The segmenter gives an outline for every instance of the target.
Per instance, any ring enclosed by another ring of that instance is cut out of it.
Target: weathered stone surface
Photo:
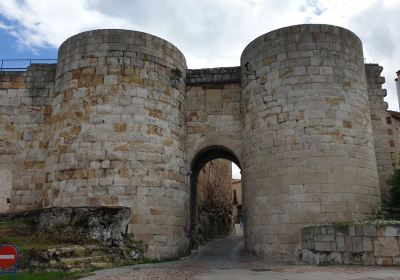
[[[367,83],[370,107],[370,111],[374,140],[375,152],[379,177],[380,192],[383,199],[387,199],[389,194],[389,187],[387,183],[389,177],[393,172],[398,161],[394,155],[398,153],[398,149],[399,145],[397,143],[397,147],[393,144],[398,141],[395,136],[396,135],[390,131],[396,130],[394,126],[394,119],[392,123],[392,117],[386,109],[388,108],[388,103],[383,99],[387,94],[386,90],[381,88],[386,79],[380,76],[383,69],[383,67],[377,64],[365,64],[365,71],[367,79]]]
[[[10,171],[6,169],[2,169],[4,170],[0,170],[0,213],[8,212],[9,208],[11,195],[12,187],[12,176],[11,171]]]
[[[196,69],[189,69],[187,72],[187,76],[186,81],[188,85],[200,84],[221,83],[240,83],[240,71],[241,71],[240,67],[224,67],[220,68],[216,68]]]
[[[375,255],[377,256],[384,257],[399,257],[400,255],[400,251],[397,237],[379,237],[373,241]]]
[[[349,226],[342,226],[332,227],[336,233],[340,232],[340,235],[336,234],[336,241],[335,246],[328,246],[329,242],[310,242],[310,240],[323,239],[330,240],[332,235],[327,231],[325,226],[306,227],[302,229],[301,234],[302,243],[301,258],[304,262],[311,264],[320,264],[324,262],[327,264],[351,264],[374,265],[399,265],[400,253],[399,243],[400,237],[400,225],[390,226],[374,226],[376,225],[356,226],[351,225]]]
[[[280,29],[261,36],[248,45],[241,56],[241,66],[243,127],[244,195],[247,200],[245,231],[255,237],[248,239],[247,247],[251,252],[261,255],[267,254],[277,259],[294,259],[298,248],[298,236],[301,225],[358,219],[377,212],[380,201],[378,178],[369,110],[369,102],[365,77],[365,68],[361,42],[353,33],[337,27],[320,25],[301,25]],[[351,58],[345,53],[352,53]],[[357,244],[355,250],[361,249]]]
[[[31,65],[26,72],[0,71],[0,170],[8,170],[13,175],[9,209],[13,211],[55,206],[118,206],[131,208],[132,212],[129,229],[139,238],[149,244],[148,257],[174,257],[189,252],[190,174],[196,155],[211,147],[220,147],[229,152],[228,159],[235,159],[242,168],[245,212],[246,245],[252,253],[281,260],[294,260],[298,251],[300,228],[305,225],[361,219],[378,212],[380,191],[384,198],[387,194],[386,180],[398,160],[399,140],[395,115],[386,111],[380,66],[373,64],[364,65],[361,42],[352,32],[338,27],[325,25],[299,25],[273,31],[253,41],[243,52],[240,67],[187,70],[183,54],[172,44],[149,34],[124,30],[100,30],[85,32],[72,37],[61,46],[57,65]],[[345,237],[334,241],[302,240],[307,247],[315,246],[315,242],[329,242],[330,249],[358,251],[360,242]],[[373,229],[360,227],[349,229],[353,238],[363,232],[368,236],[375,236]],[[347,235],[325,226],[318,234],[340,235]],[[350,256],[352,262],[362,262],[362,257]]]
[[[101,207],[65,208],[54,207],[26,212],[2,214],[0,218],[4,223],[2,227],[1,238],[19,240],[25,244],[20,253],[20,263],[19,268],[25,271],[47,271],[51,270],[66,271],[91,271],[95,269],[107,268],[126,262],[127,260],[143,258],[147,247],[143,242],[134,240],[134,236],[127,233],[131,214],[130,208],[118,207]],[[10,232],[15,234],[9,237]]]
[[[188,240],[186,230],[186,222],[188,215],[188,191],[186,187],[185,152],[185,141],[186,126],[183,118],[186,68],[186,62],[181,52],[171,44],[159,38],[145,33],[123,30],[98,30],[79,34],[68,39],[60,47],[53,105],[52,124],[54,128],[49,145],[50,153],[46,160],[49,173],[46,204],[57,206],[123,206],[132,208],[131,229],[136,239],[142,240],[150,246],[146,256],[157,258],[171,257],[188,252]],[[103,37],[102,42],[93,42],[89,39],[96,36]]]
[[[119,246],[123,244],[123,236],[127,231],[128,226],[131,214],[130,208],[124,207],[81,207],[77,208],[69,207],[52,207],[26,212],[2,214],[8,219],[18,219],[22,220],[31,226],[32,234],[43,232],[57,232],[57,234],[72,236],[77,234],[83,237],[85,237],[105,243],[111,246]]]
[[[32,65],[24,72],[0,71],[0,168],[3,173],[2,179],[4,183],[0,185],[1,192],[5,192],[3,196],[4,200],[0,202],[1,208],[13,211],[43,207],[45,194],[45,176],[46,168],[45,161],[47,154],[49,139],[51,107],[53,99],[53,94],[56,64]],[[12,183],[12,189],[11,194],[7,182]],[[11,172],[11,180],[6,178]],[[11,203],[7,204],[7,197]]]
[[[199,173],[197,187],[197,210],[198,216],[197,237],[199,243],[203,243],[216,237],[228,235],[232,230],[232,191],[231,186],[232,176],[231,167],[232,163],[229,161],[221,159],[217,159],[207,163]]]

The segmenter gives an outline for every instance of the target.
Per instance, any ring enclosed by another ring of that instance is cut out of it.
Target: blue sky
[[[0,29],[0,50],[1,58],[53,58],[57,58],[57,47],[50,45],[37,47],[39,46],[31,47],[22,45],[12,33],[8,32],[7,33],[7,29]],[[0,14],[0,22],[8,26],[14,26],[19,24],[9,20]]]
[[[16,37],[6,30],[4,29],[0,29],[0,59],[27,59],[25,58],[34,59],[57,59],[57,49],[55,46],[33,47],[24,46],[18,41]],[[24,61],[18,62],[9,61],[4,61],[3,64],[4,67],[23,67],[28,62]],[[4,16],[0,15],[0,22],[8,26],[16,25],[17,23],[6,19]]]
[[[385,87],[388,91],[388,95],[385,99],[392,110],[399,110],[394,80],[396,71],[400,69],[400,38],[398,29],[400,25],[400,0],[240,0],[88,0],[0,0],[0,58],[56,58],[59,45],[70,36],[83,31],[104,28],[117,28],[144,31],[165,39],[176,45],[184,54],[189,68],[232,66],[238,66],[241,53],[247,44],[258,36],[278,28],[290,25],[305,23],[320,23],[337,25],[349,29],[359,36],[363,43],[365,59],[367,63],[380,63],[384,68],[382,75],[386,77]]]

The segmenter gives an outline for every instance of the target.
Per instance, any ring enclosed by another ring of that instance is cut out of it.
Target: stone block
[[[387,236],[400,236],[400,226],[387,226],[385,227],[385,231],[384,235]]]
[[[328,234],[323,234],[317,235],[317,241],[335,241],[335,236],[334,234],[330,234],[326,233]]]
[[[33,133],[30,131],[25,131],[24,130],[22,139],[25,141],[32,141],[33,139]]]
[[[364,252],[363,254],[362,252],[361,261],[362,265],[366,265],[370,266],[372,265],[376,265],[376,260],[372,252]]]
[[[361,237],[352,237],[352,252],[359,253],[357,252],[362,252],[363,250],[362,241]]]
[[[379,237],[374,240],[373,239],[374,255],[377,257],[399,257],[400,255],[400,251],[398,242],[396,237]]]
[[[362,237],[362,243],[363,251],[367,252],[371,252],[373,251],[372,238],[370,237]]]
[[[114,85],[118,83],[118,76],[116,75],[105,75],[104,78],[104,84],[109,85]]]
[[[333,226],[328,226],[327,229],[327,233],[331,235],[335,235],[335,227]],[[334,241],[333,239],[332,241]]]
[[[329,75],[333,74],[333,67],[331,66],[320,66],[320,74],[325,75]]]
[[[208,89],[210,90],[206,90],[205,94],[206,100],[206,111],[209,112],[217,112],[222,110],[222,91],[218,89]]]
[[[306,68],[305,66],[298,66],[294,67],[294,75],[297,76],[305,75],[307,73]]]
[[[331,242],[327,241],[325,242],[320,241],[316,241],[314,244],[316,252],[317,251],[323,252],[327,252],[331,251]]]
[[[372,225],[367,225],[363,226],[363,235],[366,236],[377,236],[377,233],[376,226]]]
[[[114,132],[125,132],[127,129],[127,125],[126,123],[118,122],[119,123],[115,123],[113,126]]]
[[[101,166],[103,168],[110,168],[111,166],[111,164],[109,160],[104,160],[106,161],[102,161]]]
[[[350,225],[349,228],[349,235],[352,236],[356,236],[355,226],[354,225]]]
[[[330,242],[331,244],[331,251],[333,251],[333,252],[337,251],[337,249],[336,242]]]
[[[353,250],[352,237],[348,236],[345,236],[345,240],[346,252],[353,252]]]
[[[376,260],[376,264],[382,266],[389,266],[393,265],[393,258],[391,257],[377,257]]]
[[[350,254],[352,254],[348,252],[344,252],[342,255],[342,263],[347,265],[350,264],[351,264]]]
[[[114,180],[112,179],[114,178],[100,178],[99,181],[99,185],[102,186],[108,186],[112,185]]]
[[[354,225],[355,231],[355,235],[358,236],[362,236],[363,234],[363,226],[357,225],[355,227]]]
[[[345,237],[343,236],[336,236],[336,247],[337,251],[342,252],[346,251]]]
[[[316,264],[318,265],[323,264],[327,264],[328,262],[328,253],[324,252],[319,252],[317,253],[316,254]]]
[[[339,265],[343,263],[342,254],[342,253],[337,252],[333,252],[327,255],[327,263],[332,264]]]
[[[101,163],[98,161],[91,161],[90,164],[90,168],[95,169],[97,169],[101,167]]]

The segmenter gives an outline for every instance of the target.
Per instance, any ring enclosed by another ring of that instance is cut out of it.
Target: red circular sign
[[[0,269],[9,269],[16,265],[17,261],[18,254],[17,250],[14,246],[8,245],[1,246],[0,244]]]

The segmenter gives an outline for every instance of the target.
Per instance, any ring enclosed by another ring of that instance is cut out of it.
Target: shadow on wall
[[[3,213],[8,211],[9,210],[10,200],[12,188],[12,175],[11,171],[5,169],[1,169],[3,170],[0,170],[0,213]]]

